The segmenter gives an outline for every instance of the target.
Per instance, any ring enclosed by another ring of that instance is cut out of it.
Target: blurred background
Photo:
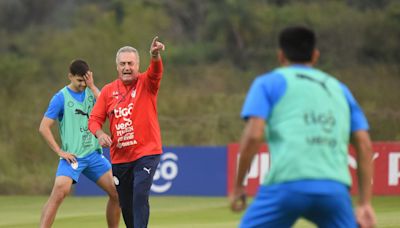
[[[165,71],[159,96],[158,104],[163,144],[167,146],[194,145],[225,145],[239,139],[243,125],[239,115],[245,95],[253,79],[257,76],[276,67],[277,35],[282,28],[291,25],[308,25],[317,31],[321,56],[318,67],[332,74],[348,85],[363,108],[370,122],[373,141],[396,141],[400,140],[400,18],[400,2],[396,0],[255,0],[251,1],[237,0],[204,1],[192,0],[133,0],[0,0],[0,194],[36,194],[45,195],[50,192],[58,160],[38,133],[39,123],[52,96],[60,89],[69,83],[67,76],[69,63],[78,57],[87,60],[94,74],[96,85],[100,88],[116,78],[115,53],[121,46],[129,45],[137,48],[141,55],[141,71],[145,70],[149,62],[148,50],[153,37],[158,35],[167,47],[163,55]]]

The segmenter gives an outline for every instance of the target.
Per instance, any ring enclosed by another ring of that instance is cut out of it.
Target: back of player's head
[[[87,63],[83,60],[79,59],[72,61],[71,65],[70,63],[69,71],[72,75],[76,75],[83,76],[89,71],[89,67]]]
[[[289,61],[302,63],[311,61],[312,57],[313,50],[315,49],[316,41],[316,37],[314,31],[306,27],[300,26],[295,26],[291,27],[288,27],[282,30],[279,36],[279,46]]]

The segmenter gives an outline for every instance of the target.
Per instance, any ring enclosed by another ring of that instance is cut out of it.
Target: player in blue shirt
[[[68,77],[71,83],[54,95],[42,120],[40,126],[39,131],[50,147],[60,158],[55,180],[52,192],[48,200],[43,209],[40,224],[41,228],[51,227],[55,218],[58,209],[65,197],[69,194],[72,184],[78,182],[79,177],[82,173],[109,194],[106,214],[108,227],[118,227],[120,215],[120,211],[117,192],[114,183],[110,163],[102,154],[102,149],[96,138],[92,135],[88,129],[88,121],[90,112],[100,92],[93,83],[93,76],[86,62],[82,60],[74,60],[70,66]],[[58,121],[61,140],[61,146],[57,143],[50,128]]]
[[[291,227],[298,218],[302,217],[314,223],[319,227],[357,227],[357,223],[362,227],[373,227],[375,223],[375,214],[371,205],[372,153],[371,143],[368,132],[368,124],[366,118],[358,104],[347,87],[329,74],[313,68],[319,57],[319,52],[315,47],[315,33],[306,27],[289,27],[280,32],[278,59],[283,66],[257,78],[252,85],[245,101],[241,115],[247,122],[240,144],[239,151],[240,155],[238,171],[231,199],[231,210],[238,211],[245,209],[245,190],[243,182],[254,156],[257,152],[264,134],[269,145],[271,161],[270,170],[262,182],[257,195],[243,217],[240,227]],[[358,166],[358,174],[360,196],[357,204],[356,217],[353,212],[349,192],[351,179],[348,168],[348,144],[350,140],[356,149]]]

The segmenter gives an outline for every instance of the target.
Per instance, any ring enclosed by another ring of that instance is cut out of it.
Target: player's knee
[[[53,189],[52,194],[55,198],[62,200],[67,196],[68,196],[70,192],[70,188],[66,186],[62,185],[56,185],[58,184],[54,185]]]
[[[55,189],[54,188],[52,193],[51,196],[53,199],[54,200],[58,203],[61,203],[65,198],[65,197],[69,194],[64,191],[59,190]]]
[[[118,202],[119,200],[118,194],[116,190],[112,190],[114,191],[109,191],[108,194],[109,198],[111,201],[115,201]]]
[[[109,184],[107,185],[102,187],[106,192],[109,197],[110,200],[114,201],[118,201],[118,193],[115,186],[113,185],[115,184]]]

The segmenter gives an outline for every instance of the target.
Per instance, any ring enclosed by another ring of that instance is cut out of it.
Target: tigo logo
[[[130,103],[128,106],[128,107],[123,108],[119,107],[118,109],[114,109],[115,117],[117,118],[130,116],[132,112],[133,107],[133,103]]]

